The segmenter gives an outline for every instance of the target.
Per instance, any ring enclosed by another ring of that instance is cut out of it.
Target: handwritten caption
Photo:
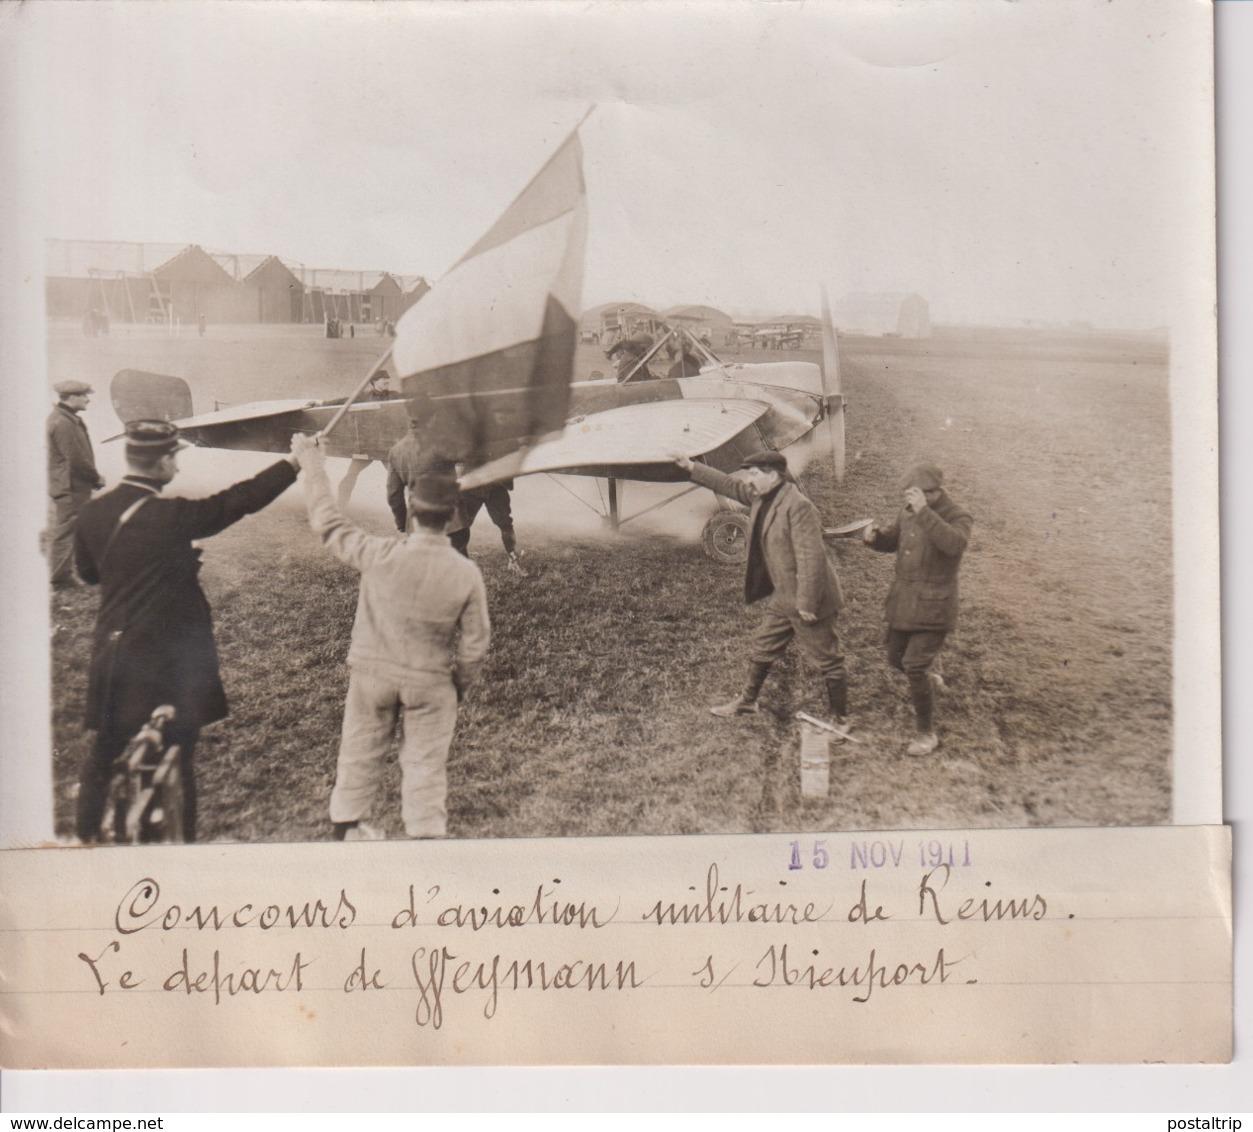
[[[974,871],[969,843],[882,841],[853,844],[846,874],[796,872],[827,869],[834,860],[824,840],[792,841],[769,895],[711,863],[682,893],[666,892],[626,905],[568,891],[557,877],[510,894],[496,888],[472,901],[449,899],[442,884],[400,883],[391,903],[354,898],[347,889],[301,901],[206,903],[169,895],[153,875],[136,880],[117,902],[107,944],[76,952],[92,994],[160,993],[223,1007],[240,997],[324,993],[356,996],[399,991],[407,995],[414,1025],[441,1029],[454,1002],[469,1004],[489,1020],[498,1017],[507,995],[521,991],[629,994],[645,988],[682,987],[725,993],[789,988],[842,991],[859,1006],[897,988],[978,982],[975,955],[943,938],[953,925],[1041,921],[1050,915],[1049,900],[1039,892],[1002,894]],[[930,931],[876,939],[877,926],[905,922],[927,925]],[[658,949],[657,934],[672,935],[681,946]],[[874,874],[881,868],[893,872],[893,885]],[[261,939],[265,960],[255,958]]]

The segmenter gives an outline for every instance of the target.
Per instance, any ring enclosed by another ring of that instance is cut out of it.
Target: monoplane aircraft
[[[293,433],[319,434],[329,455],[351,459],[347,489],[370,460],[382,460],[415,420],[425,443],[464,469],[460,482],[465,489],[540,472],[607,479],[607,520],[614,528],[641,515],[622,515],[621,481],[676,482],[687,479],[672,458],[679,452],[731,472],[753,451],[784,449],[824,425],[837,479],[844,469],[844,402],[840,388],[837,344],[823,293],[823,365],[797,361],[750,364],[724,362],[688,331],[667,326],[637,363],[612,377],[573,381],[586,218],[581,153],[576,129],[504,214],[439,283],[400,319],[395,340],[350,398],[333,401],[284,400],[236,405],[196,415],[187,383],[176,377],[124,369],[113,378],[110,395],[122,421],[145,418],[172,419],[191,443],[212,448],[285,453]],[[747,550],[744,512],[727,504],[706,523],[703,539],[708,554],[723,561],[739,560]],[[700,357],[699,371],[673,377],[653,375],[649,364],[672,339]],[[402,393],[360,396],[385,365],[401,379]],[[689,485],[647,512],[697,488]]]
[[[607,479],[607,521],[615,528],[687,493],[690,486],[636,514],[623,515],[621,481],[678,482],[685,479],[670,455],[680,451],[723,471],[735,471],[747,455],[765,449],[783,450],[821,426],[837,479],[844,475],[844,401],[840,391],[837,348],[829,320],[825,323],[823,365],[798,361],[755,363],[725,362],[683,329],[671,329],[625,376],[572,382],[569,417],[561,434],[526,449],[513,475],[546,473]],[[119,419],[159,418],[175,421],[186,439],[202,447],[267,452],[286,452],[293,433],[317,434],[324,431],[346,402],[289,400],[247,403],[195,415],[188,383],[177,377],[124,369],[113,378],[110,394]],[[385,460],[390,447],[406,433],[415,402],[410,396],[356,401],[323,440],[328,455],[354,460],[352,478],[371,460]],[[721,561],[739,561],[745,550],[746,522],[740,509],[724,505],[708,519],[701,537],[707,553]],[[650,366],[672,336],[703,361],[699,374],[674,378],[653,376]],[[441,403],[464,395],[450,393],[417,398],[437,430]],[[508,390],[480,395],[497,400],[496,413],[512,413],[516,396]],[[462,477],[464,487],[488,482],[472,468]],[[518,445],[507,441],[487,452],[490,457],[504,456]]]

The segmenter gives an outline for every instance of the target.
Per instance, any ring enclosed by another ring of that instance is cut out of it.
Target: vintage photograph
[[[47,519],[39,544],[50,655],[49,828],[59,842],[272,842],[422,838],[469,839],[1169,824],[1196,774],[1217,783],[1217,719],[1181,734],[1182,636],[1217,646],[1216,589],[1216,532],[1186,524],[1216,507],[1215,457],[1202,444],[1215,417],[1209,47],[1189,3],[891,5],[872,0],[836,5],[42,6],[17,13],[59,70],[43,83],[36,169],[46,372],[28,377],[46,397]]]

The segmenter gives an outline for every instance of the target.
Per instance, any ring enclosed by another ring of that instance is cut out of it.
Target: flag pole
[[[392,354],[392,348],[390,348],[382,355],[349,398],[337,411],[330,421],[317,435],[318,440],[324,438],[333,431],[378,371]],[[597,107],[597,103],[591,103],[573,128],[566,136],[566,140],[575,135]]]
[[[389,346],[377,360],[358,386],[334,415],[327,425],[316,435],[315,439],[319,440],[327,437],[338,425],[348,411],[391,356],[393,349]]]

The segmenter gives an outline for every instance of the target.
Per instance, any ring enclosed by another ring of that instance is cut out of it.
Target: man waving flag
[[[580,314],[587,217],[581,146],[576,129],[498,220],[434,288],[399,320],[391,353],[413,416],[421,421],[442,457],[476,469],[462,481],[464,486],[509,478],[517,469],[527,446],[562,429],[566,420]]]

